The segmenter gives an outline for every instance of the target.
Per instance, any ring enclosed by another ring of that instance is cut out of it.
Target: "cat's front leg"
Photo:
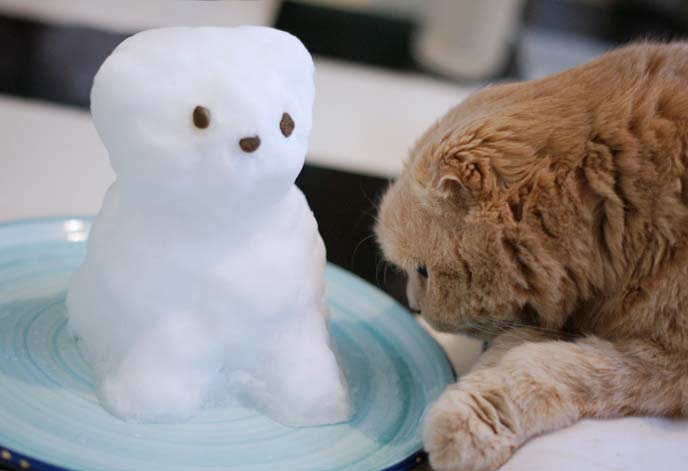
[[[679,358],[649,343],[636,341],[614,344],[592,337],[573,342],[557,341],[525,342],[509,350],[492,366],[475,370],[447,389],[429,410],[424,423],[423,439],[433,467],[438,470],[465,471],[496,470],[528,439],[544,432],[568,426],[583,417],[609,417],[632,414],[662,414],[683,412],[682,391],[687,391],[688,381]]]
[[[487,385],[499,380],[501,376],[493,370],[511,350],[524,344],[554,340],[550,334],[532,328],[517,328],[509,331],[496,338],[489,348],[472,368],[470,374],[466,376],[457,384],[450,386],[428,411],[425,420],[423,437],[426,449],[430,454],[433,465],[436,469],[494,469],[507,460],[518,446],[520,439],[514,424],[510,418],[515,413],[506,410],[511,403],[504,403],[487,408],[485,401],[500,401],[502,397],[493,393],[500,389],[497,384]],[[467,388],[468,384],[477,380],[483,386],[481,393],[476,394],[478,388]]]

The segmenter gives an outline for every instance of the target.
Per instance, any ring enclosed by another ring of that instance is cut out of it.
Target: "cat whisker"
[[[383,286],[386,287],[387,285],[387,274],[390,267],[390,264],[385,261],[384,263],[383,276]]]
[[[375,270],[375,280],[376,286],[381,287],[380,279],[379,275],[380,273],[380,268],[386,263],[383,257],[378,257]]]
[[[357,243],[352,253],[350,265],[351,265],[352,269],[354,264],[356,254],[361,245],[367,241],[375,236],[375,235],[376,234],[372,233],[367,236]]]
[[[531,331],[537,333],[546,335],[555,338],[570,338],[575,337],[575,333],[568,332],[558,329],[554,329],[537,325],[525,323],[517,320],[503,320],[486,318],[485,321],[500,329],[504,332],[508,330],[513,330],[514,335],[521,336],[525,339],[528,338],[527,334],[523,334],[524,331]]]
[[[373,199],[368,196],[364,189],[362,185],[360,185],[359,188],[363,197],[370,203],[371,207],[372,210],[373,208],[377,214],[377,211],[378,213],[380,201],[377,202],[373,201]],[[378,196],[378,200],[382,199],[380,198],[382,197]]]
[[[498,329],[485,323],[481,322],[468,322],[462,326],[462,330],[465,330],[471,332],[475,332],[484,334],[490,337],[494,337],[504,332],[504,330]]]

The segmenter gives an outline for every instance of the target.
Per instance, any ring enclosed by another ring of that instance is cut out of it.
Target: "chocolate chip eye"
[[[282,133],[285,137],[289,137],[292,134],[295,127],[295,122],[289,114],[285,112],[281,118],[280,125],[280,129]]]
[[[201,106],[195,106],[193,113],[193,122],[196,127],[200,129],[204,129],[208,127],[210,123],[210,117],[211,119],[210,111],[208,108]]]
[[[422,277],[427,279],[429,275],[428,276],[428,272],[426,266],[421,266],[417,268],[417,273]]]

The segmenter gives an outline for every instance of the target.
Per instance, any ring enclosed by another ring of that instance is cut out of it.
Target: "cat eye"
[[[293,132],[295,127],[295,122],[289,114],[285,112],[282,116],[279,126],[282,133],[285,137],[289,137]]]
[[[196,127],[200,129],[204,129],[208,127],[210,123],[210,111],[208,108],[201,106],[196,106],[193,111],[193,122]]]
[[[419,266],[416,271],[422,277],[426,279],[429,277],[428,272],[426,266],[422,265],[424,266]]]

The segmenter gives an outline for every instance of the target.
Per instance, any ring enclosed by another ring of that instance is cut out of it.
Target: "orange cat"
[[[377,238],[387,258],[409,274],[409,299],[436,329],[497,338],[472,372],[447,389],[429,411],[424,424],[424,442],[434,468],[446,470],[495,470],[531,437],[571,424],[584,417],[602,418],[636,414],[676,416],[688,412],[688,109],[688,42],[663,45],[644,43],[619,49],[584,65],[541,80],[484,88],[450,111],[418,141],[403,172],[384,197],[378,217]]]

